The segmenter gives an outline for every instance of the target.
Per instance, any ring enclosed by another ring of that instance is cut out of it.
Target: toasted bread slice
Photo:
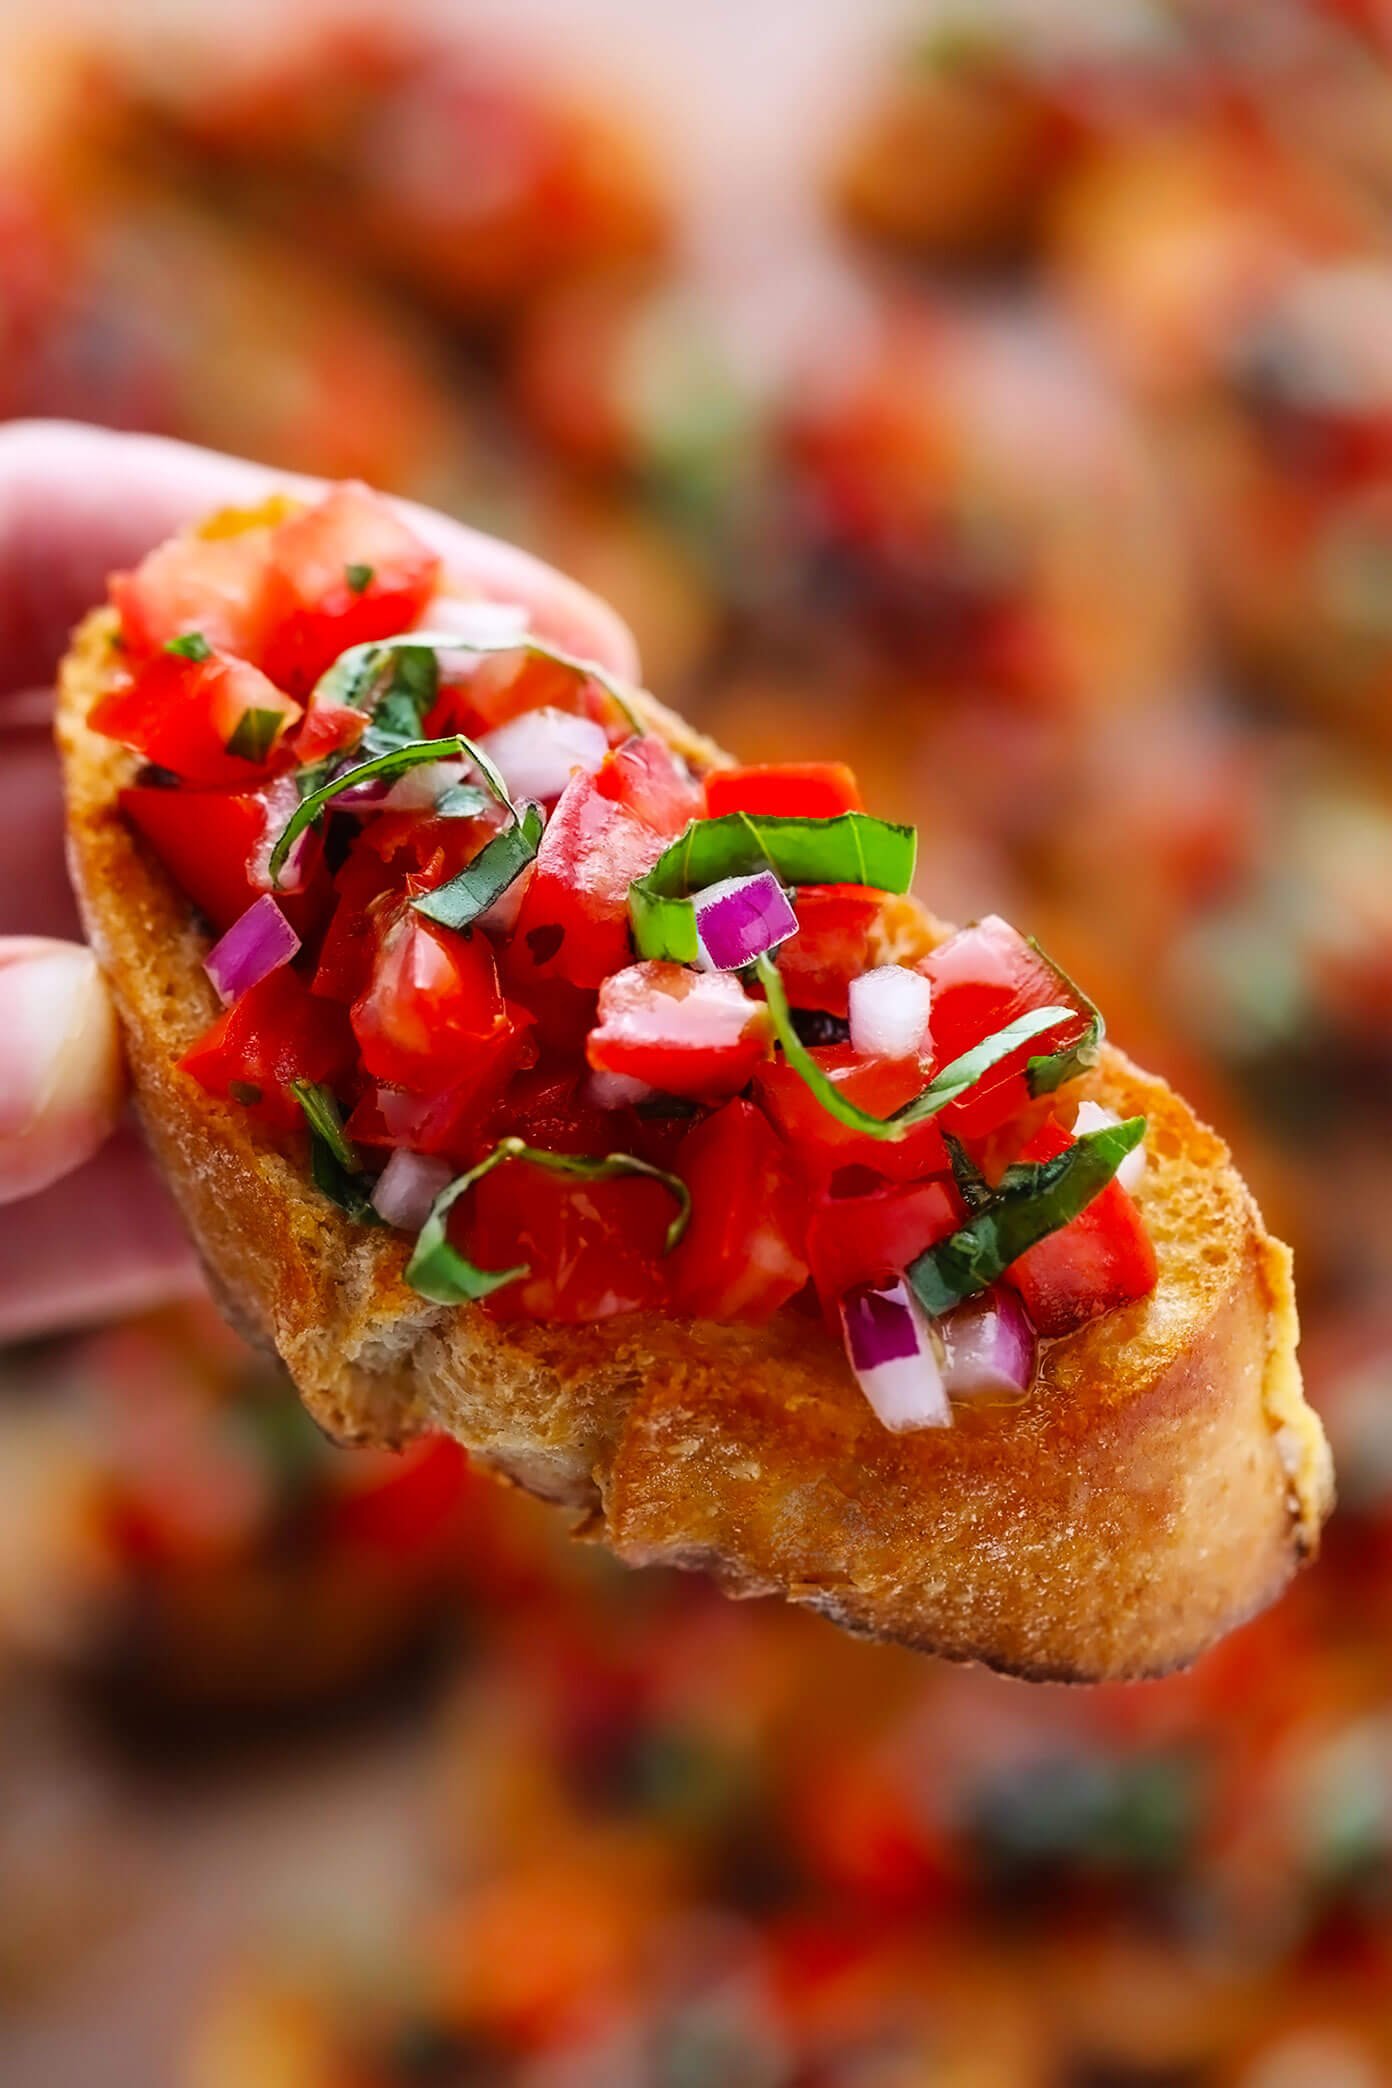
[[[1160,1260],[1156,1293],[1049,1346],[1034,1394],[1019,1408],[962,1414],[953,1429],[892,1435],[876,1420],[835,1344],[812,1317],[786,1310],[762,1328],[641,1314],[586,1326],[496,1323],[484,1309],[434,1306],[404,1284],[404,1239],[353,1225],[311,1185],[303,1155],[178,1072],[175,1062],[218,1010],[201,962],[207,943],[181,895],[123,822],[116,801],[133,759],[84,723],[116,660],[112,616],[98,611],[82,626],[62,673],[58,733],[66,771],[72,870],[92,941],[118,1004],[145,1129],[231,1318],[278,1350],[320,1425],[343,1441],[397,1444],[424,1428],[451,1431],[481,1464],[571,1511],[582,1534],[604,1539],[623,1560],[704,1569],[735,1595],[782,1594],[858,1632],[1030,1677],[1080,1680],[1157,1675],[1184,1663],[1274,1597],[1316,1543],[1333,1491],[1326,1439],[1301,1393],[1289,1251],[1270,1237],[1222,1142],[1167,1088],[1108,1047],[1085,1091],[1122,1114],[1150,1118],[1143,1211]],[[913,959],[947,932],[911,899],[886,902],[883,956]],[[649,726],[698,763],[724,758],[655,704]]]

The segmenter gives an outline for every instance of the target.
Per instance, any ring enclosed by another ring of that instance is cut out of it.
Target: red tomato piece
[[[403,1561],[441,1550],[455,1533],[463,1534],[462,1510],[473,1487],[466,1453],[449,1437],[429,1436],[414,1443],[397,1455],[375,1461],[369,1457],[341,1460],[346,1489],[324,1503],[320,1524],[329,1540]]]
[[[210,1093],[245,1106],[270,1125],[286,1130],[303,1124],[302,1112],[285,1084],[295,1079],[334,1086],[347,1077],[353,1062],[352,1038],[342,1009],[311,996],[297,974],[281,966],[221,1014],[181,1059],[178,1065]]]
[[[898,1141],[882,1140],[846,1125],[824,1108],[793,1067],[780,1059],[756,1069],[756,1096],[793,1152],[799,1170],[809,1182],[822,1186],[842,1169],[866,1170],[889,1181],[911,1181],[948,1172],[949,1162],[938,1119],[927,1120]],[[846,1044],[813,1048],[811,1056],[849,1102],[884,1120],[923,1090],[930,1078],[926,1062],[917,1059],[892,1061],[863,1057]]]
[[[439,557],[397,514],[387,501],[359,483],[337,485],[318,505],[282,523],[272,536],[265,594],[266,620],[265,665],[275,682],[297,694],[307,693],[344,649],[414,628],[434,592],[440,565]]]
[[[848,1011],[848,984],[872,966],[871,937],[882,912],[883,894],[858,886],[801,887],[794,900],[799,923],[798,933],[780,948],[779,969],[791,1006],[821,1010],[846,1018]]]
[[[131,681],[113,690],[94,706],[88,721],[94,730],[119,741],[190,784],[213,789],[245,787],[275,770],[285,736],[301,716],[300,706],[275,687],[256,667],[218,652],[198,661],[164,651],[153,656]]]
[[[692,1127],[679,1149],[675,1166],[692,1194],[692,1215],[686,1234],[671,1258],[669,1272],[673,1307],[698,1317],[763,1321],[803,1288],[807,1280],[797,1186],[778,1138],[757,1106],[736,1099]]]
[[[382,927],[368,984],[352,1005],[352,1025],[364,1066],[374,1078],[417,1094],[436,1093],[464,1078],[506,1033],[509,1025],[491,946],[481,934],[462,935],[429,922],[408,908]]]
[[[475,734],[490,731],[529,711],[545,708],[590,717],[613,734],[630,728],[610,693],[592,675],[519,648],[484,657],[465,681],[447,690],[429,720],[431,731],[464,730]]]
[[[990,916],[950,937],[918,965],[933,986],[929,1028],[936,1067],[941,1068],[1028,1010],[1050,1005],[1079,1006],[1070,984],[1012,927],[998,916]],[[983,1137],[1018,1115],[1031,1100],[1024,1076],[1027,1060],[1082,1038],[1088,1018],[1081,1007],[1076,1015],[1022,1046],[942,1114],[943,1127],[961,1138]]]
[[[766,1007],[750,998],[737,978],[727,974],[695,972],[675,963],[642,961],[610,976],[599,990],[598,1026],[589,1033],[587,1056],[591,1067],[637,1079],[667,1094],[702,1100],[724,1099],[744,1088],[758,1063],[767,1056],[770,1029]]]
[[[111,575],[109,593],[120,619],[122,637],[129,653],[140,659],[157,652],[170,640],[197,631],[212,648],[259,664],[265,631],[265,586],[271,536],[267,528],[257,528],[219,537],[178,536],[150,552],[135,570]]]
[[[148,843],[183,892],[219,930],[229,927],[263,893],[265,886],[251,882],[247,869],[253,857],[263,857],[269,844],[269,808],[263,792],[228,793],[132,786],[119,795],[125,816]],[[313,831],[307,836],[301,890],[277,895],[279,905],[303,937],[319,921],[328,886],[318,868],[323,838]]]
[[[367,1088],[352,1111],[346,1126],[350,1137],[365,1145],[390,1149],[400,1147],[449,1159],[461,1168],[476,1158],[489,1116],[497,1108],[515,1074],[536,1056],[529,1016],[514,1004],[508,1004],[509,1023],[473,1053],[462,1077],[435,1092],[413,1093],[383,1083]],[[503,1130],[515,1130],[509,1110]]]
[[[693,819],[701,817],[707,808],[704,786],[691,776],[665,743],[651,734],[630,736],[604,761],[594,780],[599,794],[622,805],[653,830],[670,839],[679,835]]]
[[[328,756],[346,751],[356,745],[368,722],[366,713],[351,706],[327,702],[313,702],[306,710],[295,741],[295,757],[298,765],[307,766]]]
[[[525,1000],[532,979],[556,978],[576,987],[594,989],[630,961],[628,894],[630,885],[650,868],[668,842],[685,828],[696,788],[660,741],[632,740],[608,756],[595,776],[574,775],[548,822],[513,934],[510,952],[510,980]]]
[[[706,791],[710,817],[741,811],[757,815],[827,818],[864,807],[855,773],[845,764],[836,761],[755,765],[716,770],[707,778]]]
[[[1061,1336],[1123,1304],[1151,1294],[1158,1274],[1154,1248],[1134,1199],[1114,1178],[1076,1219],[1023,1253],[1010,1267],[1006,1275],[1022,1297],[1036,1329],[1044,1337]],[[1021,1160],[1046,1162],[1073,1144],[1072,1134],[1052,1120],[1023,1145]]]
[[[667,1292],[663,1247],[674,1210],[672,1194],[655,1180],[636,1176],[584,1183],[523,1162],[507,1162],[485,1177],[456,1210],[450,1237],[479,1267],[499,1269],[525,1264],[528,1274],[491,1295],[485,1305],[497,1318],[524,1318],[572,1324],[663,1306]]]
[[[889,1187],[861,1195],[822,1197],[813,1211],[807,1231],[807,1256],[825,1312],[838,1331],[837,1304],[847,1291],[860,1284],[881,1286],[899,1277],[915,1257],[958,1229],[966,1213],[954,1185],[944,1178],[903,1187]]]

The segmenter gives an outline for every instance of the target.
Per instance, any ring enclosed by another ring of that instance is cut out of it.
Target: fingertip
[[[92,953],[80,945],[29,937],[0,938],[0,1203],[35,1194],[88,1159],[111,1133],[124,1098],[124,1079],[118,1027],[110,999]]]

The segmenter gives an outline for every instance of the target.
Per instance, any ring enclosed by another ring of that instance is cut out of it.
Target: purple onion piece
[[[390,1225],[405,1231],[418,1232],[425,1222],[435,1201],[452,1177],[448,1161],[399,1148],[392,1153],[373,1191],[372,1202],[379,1215]]]
[[[876,1415],[888,1430],[899,1432],[951,1425],[951,1409],[944,1383],[936,1335],[902,1281],[882,1290],[863,1285],[847,1293],[839,1303],[848,1357],[859,1384]]]
[[[300,939],[273,898],[268,893],[255,901],[210,950],[204,961],[205,970],[225,1005],[235,1002],[278,967],[288,962],[300,948]]]
[[[775,873],[770,870],[721,881],[693,895],[699,953],[697,961],[702,970],[737,971],[797,932],[797,916]]]
[[[964,1302],[942,1318],[939,1327],[946,1353],[945,1381],[950,1397],[964,1401],[1013,1403],[1024,1397],[1034,1381],[1037,1339],[1020,1297],[1010,1286],[999,1284]]]

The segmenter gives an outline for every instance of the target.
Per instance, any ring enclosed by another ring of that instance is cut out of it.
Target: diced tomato
[[[129,653],[139,659],[157,652],[171,639],[197,631],[213,649],[259,664],[265,635],[265,584],[271,536],[267,528],[252,528],[236,534],[207,537],[192,535],[175,537],[151,551],[135,570],[111,575],[109,593],[120,619],[122,637]]]
[[[301,717],[300,706],[285,695],[253,665],[218,652],[198,661],[164,651],[153,656],[128,683],[112,690],[94,706],[88,721],[94,730],[119,741],[191,785],[215,789],[242,789],[275,770],[286,734]]]
[[[306,710],[295,741],[295,757],[298,765],[307,766],[331,755],[342,753],[356,746],[368,722],[366,713],[351,706],[322,701],[311,703]]]
[[[811,1215],[807,1235],[807,1257],[825,1310],[835,1322],[838,1302],[854,1285],[883,1285],[900,1276],[915,1257],[958,1229],[965,1215],[959,1195],[950,1180],[939,1179],[902,1187],[888,1187],[865,1194],[845,1196],[826,1195],[819,1199]]]
[[[1038,1332],[1045,1337],[1061,1336],[1117,1307],[1150,1294],[1158,1280],[1155,1251],[1134,1198],[1114,1179],[1074,1221],[1026,1251],[1008,1268],[1007,1277],[1021,1295]],[[1052,1120],[1023,1145],[1021,1160],[1048,1161],[1073,1144],[1072,1134]]]
[[[1052,1005],[1078,1006],[1066,980],[1012,927],[998,916],[990,916],[947,939],[918,966],[932,983],[930,1030],[936,1066],[941,1068],[1030,1009]],[[1023,1072],[1029,1059],[1080,1039],[1088,1017],[1080,1013],[1020,1047],[942,1115],[944,1128],[963,1138],[985,1136],[1019,1114],[1030,1100]]]
[[[374,1078],[415,1093],[436,1093],[465,1077],[479,1060],[489,1056],[509,1025],[492,949],[482,934],[460,934],[433,924],[409,908],[382,926],[367,987],[352,1005],[352,1024],[365,1068]]]
[[[347,1126],[350,1136],[365,1145],[388,1148],[405,1147],[418,1152],[446,1157],[462,1167],[475,1159],[490,1113],[496,1110],[516,1073],[534,1061],[536,1052],[530,1015],[515,1003],[507,1003],[507,1022],[472,1052],[461,1075],[435,1091],[413,1093],[384,1083],[367,1088],[352,1111]],[[499,1135],[516,1129],[510,1107]]]
[[[296,973],[281,966],[221,1014],[180,1060],[180,1068],[217,1097],[242,1104],[270,1125],[283,1129],[298,1127],[304,1118],[285,1085],[295,1079],[334,1086],[347,1077],[353,1062],[353,1041],[343,1009],[312,997]]]
[[[558,978],[572,986],[595,989],[630,958],[628,891],[688,822],[695,788],[662,743],[646,739],[629,742],[608,756],[595,776],[575,775],[565,789],[547,825],[515,927],[510,950],[510,982],[529,1004],[532,979]]]
[[[502,1319],[530,1318],[568,1324],[595,1320],[633,1311],[661,1309],[667,1294],[663,1248],[675,1206],[670,1192],[653,1179],[635,1176],[588,1182],[562,1176],[524,1162],[508,1162],[492,1171],[457,1207],[450,1236],[479,1267],[498,1269],[525,1264],[528,1274],[490,1296],[486,1308]]]
[[[133,786],[120,793],[121,809],[150,846],[183,892],[219,930],[229,927],[264,891],[264,885],[252,883],[247,870],[253,857],[264,855],[268,845],[268,804],[263,792],[227,793]],[[303,937],[321,917],[328,888],[318,867],[323,837],[313,831],[306,837],[300,891],[277,894],[279,905]]]
[[[779,969],[791,1005],[847,1017],[849,983],[872,966],[871,939],[882,910],[884,894],[859,886],[802,887],[794,897],[799,929],[780,950]]]
[[[780,1142],[762,1113],[749,1101],[735,1099],[691,1128],[679,1149],[675,1165],[692,1194],[692,1214],[686,1235],[672,1256],[669,1272],[675,1309],[700,1317],[762,1321],[803,1288],[807,1280],[797,1186]]]
[[[898,1141],[883,1140],[843,1124],[823,1107],[794,1068],[781,1059],[759,1067],[755,1076],[757,1097],[790,1147],[802,1176],[820,1187],[843,1169],[866,1170],[889,1181],[910,1181],[947,1172],[949,1163],[938,1119],[927,1120]],[[892,1061],[863,1057],[846,1044],[813,1048],[810,1055],[850,1103],[884,1120],[923,1090],[930,1078],[926,1062],[916,1059]]]
[[[652,735],[635,735],[626,739],[604,762],[594,778],[598,793],[620,804],[655,831],[668,838],[676,838],[691,821],[702,816],[707,806],[703,785],[692,777],[664,742]]]
[[[714,771],[706,780],[708,810],[712,818],[739,811],[758,815],[826,818],[862,808],[863,802],[854,773],[846,764],[809,762],[744,766]]]
[[[395,512],[389,503],[363,485],[351,483],[336,486],[318,505],[282,523],[272,536],[265,594],[266,618],[265,666],[275,681],[295,694],[306,694],[342,651],[356,644],[382,639],[414,628],[434,591],[441,560]]]
[[[767,1008],[750,998],[737,978],[727,974],[695,972],[673,962],[642,962],[611,975],[599,990],[598,1025],[590,1034],[586,1051],[591,1067],[640,1080],[664,1093],[700,1100],[724,1099],[744,1088],[758,1063],[767,1055],[770,1030]]]
[[[429,721],[431,731],[464,730],[475,734],[490,731],[529,711],[544,708],[590,717],[614,734],[627,728],[623,714],[608,691],[593,676],[520,648],[483,657],[464,682],[446,691]]]

